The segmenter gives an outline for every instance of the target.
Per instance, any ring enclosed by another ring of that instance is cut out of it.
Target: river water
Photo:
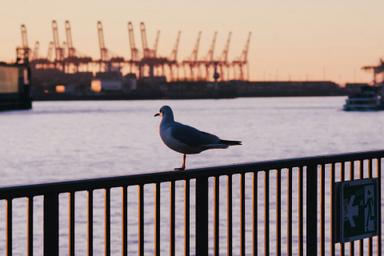
[[[244,145],[223,150],[214,150],[191,156],[187,160],[187,168],[194,168],[208,166],[325,154],[382,149],[384,142],[384,112],[343,112],[342,107],[345,97],[302,97],[300,98],[250,98],[215,100],[164,100],[140,101],[34,102],[32,111],[0,112],[0,186],[5,186],[108,176],[134,174],[171,170],[181,164],[181,155],[170,150],[161,141],[158,133],[159,119],[153,116],[163,104],[173,107],[176,121],[188,124],[226,139],[241,140]],[[86,251],[85,238],[86,232],[80,227],[86,222],[86,213],[80,209],[87,195],[79,193],[75,201],[80,213],[76,213],[76,222],[79,223],[76,234],[80,241],[76,244],[78,255],[84,255]],[[95,203],[95,224],[99,221],[100,232],[95,231],[95,254],[100,255],[103,250],[102,230],[103,200]],[[65,197],[60,209],[62,218],[59,222],[65,226],[60,228],[61,255],[66,255],[67,213]],[[25,245],[25,228],[21,223],[14,235],[14,251],[22,256]],[[35,220],[37,229],[34,239],[36,249],[41,251],[42,212],[37,210]],[[25,220],[24,200],[15,200],[14,207],[21,210],[15,210],[14,225]],[[113,226],[112,241],[119,241],[119,209],[112,213],[112,222]],[[176,220],[178,240],[182,237],[182,215]],[[163,221],[162,241],[167,242],[167,219]],[[4,243],[4,218],[0,217],[0,240]],[[130,244],[135,242],[137,228],[130,228]],[[151,223],[152,206],[146,208],[146,220]],[[130,225],[135,226],[136,209],[130,213]],[[113,256],[119,253],[120,245],[113,246]],[[182,209],[182,195],[175,204]],[[1,202],[0,216],[4,216],[4,202]],[[36,207],[41,206],[41,198],[36,198]],[[146,233],[151,239],[153,230],[148,229]],[[182,184],[178,184],[177,191],[182,194]],[[114,200],[112,204],[119,208],[119,200]],[[153,205],[152,199],[147,199],[146,205]],[[182,243],[178,243],[177,248],[181,254]],[[161,211],[167,212],[166,201]],[[151,255],[151,248],[146,248],[146,254]],[[112,194],[120,195],[120,191],[112,190]],[[0,246],[0,254],[4,253],[4,246]],[[129,249],[135,255],[137,247]],[[145,193],[151,193],[151,188],[147,188]],[[225,203],[224,193],[220,198]],[[165,193],[169,187],[163,186]],[[234,248],[239,245],[234,240]],[[221,221],[225,227],[225,218]],[[167,252],[168,248],[164,248],[162,252]],[[225,245],[224,237],[221,242]]]

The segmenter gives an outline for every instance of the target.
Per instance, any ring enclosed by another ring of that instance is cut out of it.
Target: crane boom
[[[157,51],[159,42],[160,34],[160,30],[157,31],[157,32],[155,41],[153,49],[153,54],[155,58],[157,55]]]
[[[241,61],[246,62],[248,61],[248,55],[250,43],[251,37],[251,32],[249,32],[248,35],[248,37],[244,48],[242,52],[241,59]]]
[[[100,52],[100,60],[103,61],[107,61],[108,59],[108,50],[105,45],[104,34],[103,30],[103,26],[101,22],[102,21],[97,21],[97,26],[98,36]]]
[[[181,35],[181,31],[178,31],[174,47],[172,50],[170,60],[173,61],[177,61],[177,57],[179,45]]]
[[[53,61],[54,55],[54,43],[55,42],[51,41],[49,43],[48,49],[47,58],[49,61]]]
[[[59,48],[60,46],[59,36],[58,31],[58,26],[56,20],[53,20],[52,23],[53,40],[53,41],[55,48]]]
[[[195,45],[192,52],[191,56],[191,60],[193,61],[197,61],[199,48],[200,44],[201,37],[202,33],[202,31],[199,31],[198,34],[197,41],[196,39]]]
[[[228,61],[228,56],[229,50],[232,34],[232,32],[229,32],[228,35],[224,48],[221,55],[221,60],[222,62],[227,63]]]
[[[60,45],[58,29],[58,26],[56,20],[53,20],[52,23],[53,41],[54,46],[55,58],[56,61],[60,61],[63,60],[64,56],[64,50]]]
[[[76,54],[75,48],[73,46],[72,35],[70,23],[67,19],[65,22],[66,40],[67,51],[68,57],[74,57]]]
[[[21,34],[22,44],[22,48],[26,49],[27,47],[28,49],[28,45],[27,30],[25,24],[22,24],[21,27]]]
[[[129,40],[131,52],[131,59],[135,61],[136,59],[137,61],[139,57],[138,54],[138,50],[136,46],[134,35],[133,25],[132,22],[128,22],[128,30]]]
[[[40,42],[38,41],[36,41],[34,47],[32,54],[32,59],[37,59],[39,58],[39,54]]]
[[[210,48],[209,48],[206,60],[209,61],[213,61],[214,57],[215,43],[216,45],[217,36],[218,32],[216,31],[215,30],[213,37]]]
[[[142,46],[144,58],[147,57],[149,57],[150,53],[148,46],[147,36],[146,34],[146,30],[144,22],[141,22],[140,25],[141,36]]]

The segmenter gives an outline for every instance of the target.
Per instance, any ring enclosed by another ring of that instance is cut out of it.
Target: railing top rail
[[[384,150],[359,152],[318,156],[286,159],[262,161],[260,162],[248,163],[220,166],[192,169],[185,171],[170,171],[129,175],[123,176],[107,177],[69,181],[55,182],[39,184],[21,185],[0,188],[0,199],[16,198],[42,195],[50,193],[61,193],[92,190],[117,187],[125,186],[140,185],[189,179],[236,174],[269,170],[275,170],[297,167],[301,167],[310,165],[327,164],[377,158],[384,158]]]

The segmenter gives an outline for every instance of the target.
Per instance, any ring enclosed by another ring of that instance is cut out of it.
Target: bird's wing
[[[171,129],[171,135],[177,140],[192,147],[200,147],[206,145],[212,144],[216,144],[219,140],[217,136],[198,130],[195,128],[175,122],[172,126]]]

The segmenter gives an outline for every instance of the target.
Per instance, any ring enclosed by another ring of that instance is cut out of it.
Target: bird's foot
[[[184,171],[185,169],[185,167],[182,167],[178,168],[174,168],[175,171]]]

